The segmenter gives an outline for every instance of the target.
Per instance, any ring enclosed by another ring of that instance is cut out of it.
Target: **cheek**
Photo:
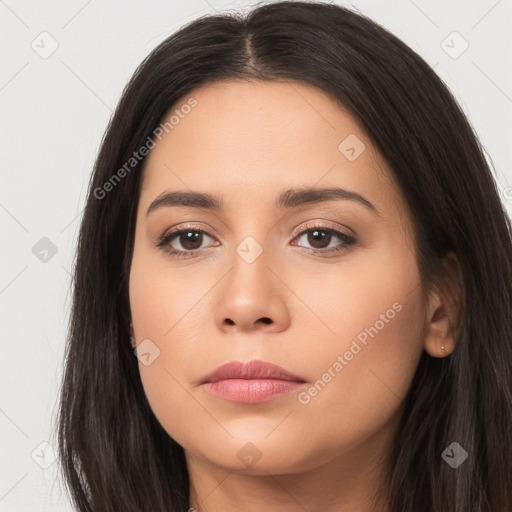
[[[212,316],[204,309],[208,299],[208,291],[212,289],[218,279],[210,272],[208,277],[184,266],[179,270],[170,270],[165,258],[140,250],[134,250],[129,285],[130,304],[139,355],[138,367],[145,394],[152,410],[167,433],[179,442],[183,442],[191,435],[190,428],[197,418],[204,418],[204,410],[196,400],[190,383],[202,377],[204,368],[211,368],[211,363],[207,360],[215,358],[215,351],[206,351],[211,345],[204,336],[206,321],[212,322]]]
[[[315,338],[321,342],[311,347],[305,346],[300,358],[309,362],[314,383],[297,398],[302,407],[296,419],[301,422],[312,416],[319,418],[317,427],[335,447],[337,439],[362,439],[369,436],[387,422],[398,410],[411,384],[422,350],[421,287],[416,265],[413,259],[396,255],[392,258],[383,253],[381,257],[350,268],[350,272],[341,273],[338,278],[329,280],[323,291],[324,296],[330,297],[327,302],[318,295],[316,312],[335,334],[324,329],[327,334]]]
[[[158,420],[171,437],[177,440],[185,438],[195,416],[200,414],[200,410],[195,410],[196,403],[190,394],[188,381],[193,370],[197,349],[194,335],[187,333],[186,324],[190,325],[186,312],[192,308],[177,300],[169,287],[165,288],[148,276],[148,279],[142,280],[135,279],[130,286],[132,296],[131,303],[133,323],[136,328],[137,352],[140,356],[138,362],[140,376],[144,391],[150,406]],[[144,357],[147,352],[150,357]]]
[[[141,240],[136,243],[131,266],[129,285],[129,298],[131,311],[137,342],[149,338],[164,352],[172,340],[180,339],[184,348],[190,346],[192,351],[197,340],[194,331],[189,329],[197,324],[197,316],[201,309],[201,298],[213,285],[213,276],[205,276],[186,264],[181,267],[172,268],[170,262],[165,254],[150,247],[141,234]]]

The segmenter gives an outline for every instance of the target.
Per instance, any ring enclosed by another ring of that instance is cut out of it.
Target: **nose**
[[[233,260],[233,267],[218,290],[218,296],[216,305],[215,318],[219,328],[226,332],[249,332],[257,330],[268,332],[279,332],[288,328],[290,321],[290,316],[287,302],[290,292],[278,277],[279,271],[275,264],[270,268],[264,251],[257,259],[250,263],[235,253]]]

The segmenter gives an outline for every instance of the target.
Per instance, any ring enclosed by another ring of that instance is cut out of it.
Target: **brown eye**
[[[177,230],[170,233],[166,234],[161,237],[157,247],[161,248],[166,252],[174,256],[181,257],[186,257],[193,256],[195,252],[199,252],[203,247],[202,246],[206,238],[214,239],[203,230],[199,229],[193,229],[189,228],[187,229]]]
[[[171,238],[177,240],[181,245],[182,248],[186,250],[194,250],[199,249],[203,240],[203,232],[188,230],[184,231],[181,231]]]
[[[329,242],[332,240],[332,235],[329,231],[315,229],[315,230],[308,231],[307,236],[307,242],[311,244],[313,248],[320,249],[328,247]]]
[[[347,247],[356,243],[355,238],[333,229],[320,227],[314,227],[304,231],[298,236],[298,240],[305,239],[305,241],[299,245],[304,247],[303,243],[310,245],[313,252],[323,252],[327,253],[331,252],[335,252],[347,249]],[[331,251],[324,250],[331,247]],[[331,245],[331,241],[336,244]],[[338,241],[337,244],[334,242]]]

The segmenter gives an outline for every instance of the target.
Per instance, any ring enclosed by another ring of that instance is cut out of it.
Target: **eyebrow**
[[[313,188],[291,189],[286,190],[280,193],[275,202],[275,207],[281,209],[288,209],[308,204],[313,204],[335,200],[349,200],[357,202],[371,211],[376,215],[380,215],[378,209],[367,199],[361,195],[355,192],[336,187],[331,187],[327,188]],[[223,203],[220,197],[206,193],[194,191],[183,191],[177,190],[163,193],[152,202],[147,211],[146,215],[162,207],[181,206],[192,207],[200,209],[219,211],[223,209]]]

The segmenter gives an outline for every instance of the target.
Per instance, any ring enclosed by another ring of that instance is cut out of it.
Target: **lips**
[[[215,382],[228,379],[272,379],[304,383],[306,381],[301,377],[291,373],[279,366],[266,362],[258,360],[254,360],[244,363],[236,361],[229,362],[220,366],[203,378],[202,384]]]
[[[255,360],[244,363],[235,361],[224,364],[206,376],[202,383],[207,391],[217,397],[233,402],[248,404],[255,404],[268,401],[295,391],[306,385],[306,381],[299,376],[291,373],[279,366],[259,360]]]

